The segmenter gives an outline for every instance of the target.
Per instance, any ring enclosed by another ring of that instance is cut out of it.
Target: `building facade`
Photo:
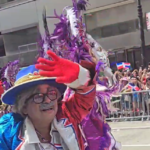
[[[48,17],[49,16],[53,16],[54,14],[54,9],[57,9],[58,14],[60,14],[63,8],[67,5],[71,5],[71,0],[61,0],[63,1],[55,0],[4,0],[0,0],[0,67],[2,67],[7,63],[16,59],[19,59],[22,67],[32,64],[35,62],[35,58],[37,54],[38,50],[38,45],[37,43],[39,39],[39,32],[44,33],[42,17],[43,8],[45,7],[47,12]],[[48,22],[49,28],[51,32],[52,32],[54,28],[54,24],[55,24],[57,20],[53,19],[49,19]]]
[[[22,67],[33,63],[34,59],[36,56],[38,48],[37,41],[38,41],[39,33],[44,33],[42,17],[43,8],[45,7],[47,12],[47,16],[54,16],[54,9],[56,9],[58,14],[60,14],[65,6],[73,4],[71,0],[0,0],[0,67],[4,66],[8,62],[16,59],[20,60]],[[139,62],[140,65],[140,49],[136,48],[136,53],[129,49],[130,47],[140,47],[140,35],[138,21],[137,4],[137,0],[89,0],[90,5],[84,15],[87,28],[87,32],[91,34],[106,50],[112,50],[117,49],[117,57],[115,53],[111,53],[110,60],[115,61],[129,61],[134,59],[135,57]],[[150,0],[141,0],[143,8],[144,16],[146,12],[150,12]],[[48,19],[48,24],[50,32],[52,32],[54,28],[54,24],[58,21],[54,19]],[[146,45],[149,45],[150,32],[145,30]],[[124,52],[128,49],[128,52]],[[129,60],[123,60],[127,58]],[[150,50],[145,50],[149,52]]]
[[[116,62],[127,61],[131,63],[133,68],[137,68],[142,65],[141,56],[141,49],[140,30],[138,17],[137,0],[107,0],[103,1],[99,1],[99,5],[97,2],[97,6],[96,8],[92,8],[86,11],[85,18],[87,29],[87,31],[107,50],[108,50],[112,51],[110,57],[110,61],[114,66]],[[150,0],[141,0],[141,2],[143,10],[143,15],[145,34],[145,41],[146,45],[145,52],[145,58],[147,63],[150,62],[150,47],[149,49],[150,41],[150,31],[146,30],[146,13],[150,11]]]

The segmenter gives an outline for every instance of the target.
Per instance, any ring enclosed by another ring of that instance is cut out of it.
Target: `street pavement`
[[[147,121],[143,122],[119,122],[109,123],[112,129],[112,132],[114,136],[118,142],[121,142],[122,146],[122,150],[150,150],[150,122]]]

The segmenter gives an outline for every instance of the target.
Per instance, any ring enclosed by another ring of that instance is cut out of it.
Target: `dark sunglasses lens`
[[[37,94],[35,95],[34,96],[34,102],[37,103],[42,103],[43,99],[44,99],[44,95],[42,94]]]
[[[50,90],[52,91],[48,91],[47,95],[50,100],[53,101],[57,99],[57,91],[55,90]]]

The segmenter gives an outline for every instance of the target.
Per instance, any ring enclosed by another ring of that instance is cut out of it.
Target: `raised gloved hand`
[[[54,53],[49,50],[47,53],[52,59],[52,61],[42,58],[39,58],[38,60],[39,64],[36,64],[36,68],[42,71],[39,72],[39,73],[41,76],[52,77],[56,77],[56,82],[61,83],[71,83],[77,79],[78,79],[79,72],[80,68],[79,70],[79,65],[70,61],[59,57]]]

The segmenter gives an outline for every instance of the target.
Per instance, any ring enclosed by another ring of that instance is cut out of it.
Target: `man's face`
[[[150,72],[148,72],[147,75],[147,77],[150,77]]]
[[[128,76],[128,72],[126,72],[128,71],[124,72],[124,76],[127,77]]]
[[[131,81],[131,83],[136,84],[137,83],[137,79],[136,78],[132,78]]]
[[[37,120],[43,120],[44,123],[44,120],[48,120],[47,119],[52,121],[54,118],[57,112],[58,106],[57,107],[57,102],[60,97],[60,93],[55,87],[51,87],[48,85],[45,84],[37,86],[36,90],[34,91],[37,91],[33,94],[34,96],[30,98],[24,111],[32,121]],[[42,96],[45,94],[46,94],[46,96]],[[44,100],[43,101],[43,102],[40,101]],[[38,102],[40,103],[37,103]]]
[[[149,79],[148,77],[147,82],[150,86],[150,78]]]
[[[135,78],[137,75],[137,73],[135,71],[132,73]]]
[[[122,80],[122,85],[125,86],[128,84],[128,81]]]

